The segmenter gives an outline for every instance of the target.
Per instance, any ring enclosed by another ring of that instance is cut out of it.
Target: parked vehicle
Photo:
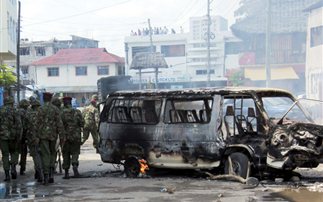
[[[262,177],[273,174],[272,170],[291,171],[297,167],[315,167],[323,161],[323,126],[315,123],[293,96],[289,92],[278,89],[256,88],[207,88],[203,89],[128,91],[118,91],[110,94],[105,102],[100,117],[100,141],[99,152],[103,162],[119,164],[123,163],[128,176],[137,176],[140,172],[140,160],[144,159],[149,167],[160,168],[187,169],[207,169],[220,168],[226,174],[232,169],[236,174],[245,178],[250,175]]]

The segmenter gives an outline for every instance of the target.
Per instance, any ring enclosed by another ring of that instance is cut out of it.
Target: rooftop
[[[39,60],[32,63],[32,65],[38,66],[51,65],[58,65],[79,64],[87,64],[108,63],[124,63],[124,58],[118,56],[107,52],[106,49],[102,48],[83,48],[81,49],[63,49],[59,50],[56,54]]]

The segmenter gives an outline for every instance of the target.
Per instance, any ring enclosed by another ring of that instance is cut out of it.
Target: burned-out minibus
[[[158,168],[189,169],[208,169],[219,168],[225,173],[232,172],[245,178],[251,175],[261,177],[275,173],[271,171],[291,171],[298,167],[316,167],[323,159],[323,126],[317,123],[322,120],[322,113],[318,113],[314,120],[309,112],[289,92],[279,89],[257,88],[207,88],[203,89],[165,90],[117,91],[109,95],[101,108],[99,132],[100,136],[100,142],[99,151],[102,161],[115,164],[123,164],[127,175],[133,177],[140,173],[142,159],[149,167]],[[314,111],[323,110],[322,105],[311,105]]]

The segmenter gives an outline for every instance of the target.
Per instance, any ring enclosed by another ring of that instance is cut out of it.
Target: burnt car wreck
[[[219,168],[223,173],[227,174],[231,171],[244,178],[251,176],[263,177],[273,174],[272,170],[279,171],[290,171],[298,167],[315,167],[322,162],[323,150],[322,138],[323,134],[323,126],[315,122],[291,94],[283,90],[278,89],[252,88],[208,88],[204,89],[167,90],[153,91],[118,91],[109,95],[101,111],[99,133],[100,131],[100,141],[99,152],[104,163],[124,164],[126,176],[135,177],[148,167],[159,168],[188,169],[208,169]],[[145,160],[145,169],[141,170],[143,164]]]

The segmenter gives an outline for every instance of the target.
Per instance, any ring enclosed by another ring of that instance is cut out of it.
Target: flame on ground
[[[148,171],[149,169],[149,168],[147,164],[147,161],[143,159],[139,159],[141,160],[138,160],[140,164],[140,173],[145,174],[147,169]]]

